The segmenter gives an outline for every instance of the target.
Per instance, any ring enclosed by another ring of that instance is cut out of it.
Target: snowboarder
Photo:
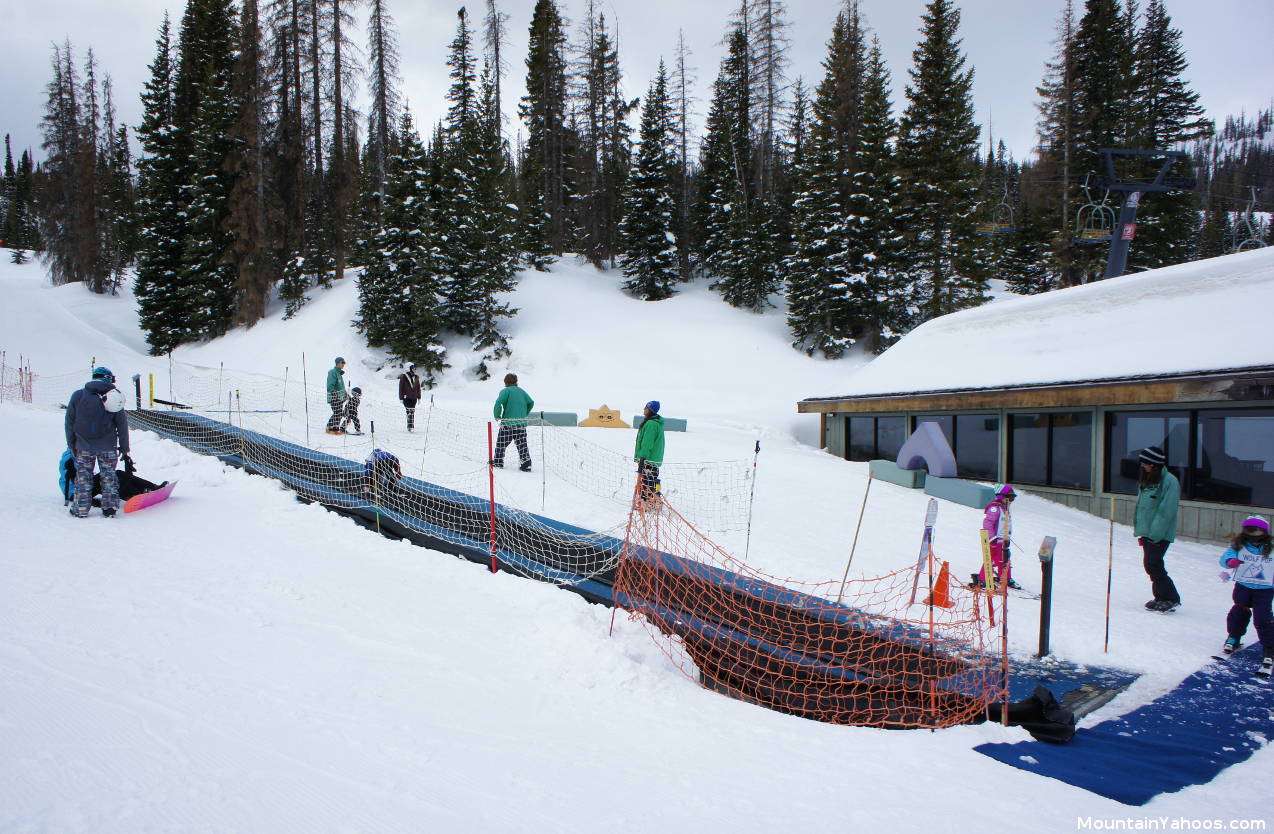
[[[661,487],[659,471],[663,461],[665,444],[664,433],[664,421],[659,412],[661,405],[659,401],[653,399],[645,405],[643,411],[644,420],[638,429],[635,446],[635,457],[638,463],[639,489],[639,501],[645,502],[658,493]]]
[[[1007,582],[1008,587],[1018,590],[1021,586],[1011,578],[1011,536],[1012,528],[1010,506],[1017,496],[1014,488],[1007,484],[998,484],[992,501],[985,507],[982,528],[987,531],[992,565],[997,585]],[[977,588],[985,587],[985,564],[973,578],[973,586]]]
[[[1246,519],[1239,534],[1233,537],[1229,547],[1220,558],[1220,564],[1232,571],[1234,586],[1232,597],[1233,604],[1226,617],[1227,637],[1222,649],[1222,656],[1228,656],[1237,651],[1250,622],[1254,622],[1258,638],[1263,647],[1262,675],[1270,675],[1274,669],[1274,613],[1271,608],[1274,597],[1274,561],[1271,557],[1272,543],[1269,523],[1262,517],[1254,516]]]
[[[379,498],[394,492],[402,475],[400,461],[396,456],[384,450],[377,448],[366,458],[364,466],[363,493],[367,496]]]
[[[421,384],[419,376],[415,372],[415,363],[408,363],[406,372],[399,376],[399,384],[398,397],[405,407],[407,422],[407,429],[410,433],[414,430],[415,407],[421,398]]]
[[[327,375],[326,390],[328,401],[333,413],[327,422],[326,433],[335,435],[343,433],[340,426],[344,413],[344,404],[347,398],[343,377],[344,375],[345,360],[339,356],[334,359],[334,367],[330,369]]]
[[[338,433],[346,433],[346,426],[352,424],[355,431],[347,433],[361,435],[361,424],[358,413],[362,395],[362,389],[356,386],[352,388],[345,405],[342,419]]]
[[[135,466],[131,456],[123,455],[124,469],[115,472],[118,483],[118,493],[121,500],[125,502],[136,496],[162,488],[168,481],[159,484],[155,484],[135,474]],[[66,505],[75,500],[75,461],[69,450],[64,450],[59,463],[59,484]],[[94,474],[92,478],[92,506],[101,506],[102,478],[100,474]]]
[[[511,442],[515,443],[521,462],[519,469],[527,473],[532,469],[526,431],[527,419],[534,405],[533,399],[522,389],[518,386],[518,376],[509,372],[504,378],[504,386],[495,403],[493,410],[494,417],[501,423],[495,444],[491,466],[502,467],[505,450]]]
[[[103,517],[115,517],[119,504],[119,485],[115,472],[120,455],[127,457],[130,449],[128,425],[122,393],[114,387],[115,377],[107,367],[99,366],[93,369],[91,380],[71,395],[66,411],[65,430],[67,446],[75,461],[75,501],[69,513],[78,518],[88,517],[92,499],[94,466],[100,470],[102,491],[101,505]]]
[[[1144,604],[1147,610],[1164,613],[1171,612],[1180,606],[1181,600],[1178,590],[1167,572],[1165,562],[1166,551],[1176,535],[1180,489],[1179,481],[1166,467],[1166,454],[1160,447],[1149,446],[1139,454],[1140,470],[1139,485],[1134,514],[1134,532],[1143,550],[1143,566],[1152,583],[1153,599]]]

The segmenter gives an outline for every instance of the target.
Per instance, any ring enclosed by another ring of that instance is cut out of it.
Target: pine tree
[[[1037,123],[1038,146],[1037,167],[1038,179],[1045,183],[1032,194],[1023,194],[1026,200],[1034,200],[1038,208],[1039,220],[1053,229],[1045,275],[1045,289],[1056,284],[1067,286],[1079,283],[1084,271],[1080,263],[1084,257],[1075,241],[1074,221],[1079,207],[1075,182],[1078,124],[1075,35],[1076,24],[1071,0],[1066,0],[1056,28],[1056,54],[1046,65],[1045,77],[1037,88],[1039,119]]]
[[[187,306],[192,330],[183,341],[216,337],[228,331],[233,319],[236,276],[229,265],[231,236],[225,227],[232,181],[226,165],[233,146],[230,134],[239,108],[231,93],[237,27],[229,0],[191,0],[187,7],[179,41],[179,58],[173,90],[174,131],[182,140],[176,151],[188,153],[188,172],[181,184],[186,222],[179,272],[182,298]]]
[[[567,240],[567,208],[572,196],[568,189],[568,150],[573,141],[568,128],[566,106],[567,87],[564,49],[566,41],[562,19],[555,0],[537,0],[533,13],[527,59],[526,94],[521,101],[519,112],[526,123],[527,133],[521,161],[523,247],[533,265],[541,269],[547,264],[549,255],[563,253]]]
[[[267,96],[262,77],[261,40],[257,0],[243,0],[239,30],[239,48],[232,79],[232,99],[239,106],[229,133],[232,143],[227,163],[232,184],[228,199],[226,225],[232,235],[227,258],[235,281],[234,323],[250,326],[263,318],[278,267],[273,258],[270,201],[273,189],[267,194],[264,108]]]
[[[376,195],[374,202],[379,216],[380,195],[384,192],[387,156],[393,151],[389,144],[399,100],[399,59],[397,34],[385,0],[370,0],[368,31],[368,74],[371,102],[367,147],[373,189],[371,193]]]
[[[181,189],[182,169],[186,157],[177,152],[179,141],[173,116],[173,94],[174,72],[170,21],[166,14],[156,44],[156,57],[150,66],[151,76],[142,95],[144,114],[137,134],[145,154],[138,163],[139,179],[139,247],[134,291],[138,300],[140,324],[154,355],[166,353],[184,341],[193,330],[188,309],[181,303],[179,274],[185,229]]]
[[[949,0],[931,0],[923,17],[922,38],[913,54],[914,64],[906,90],[908,104],[899,125],[898,165],[907,183],[903,208],[906,255],[910,268],[911,291],[916,313],[914,324],[986,301],[981,245],[975,232],[978,182],[976,159],[979,127],[973,120],[971,89],[973,70],[965,70],[957,36],[960,14]]]
[[[1174,28],[1162,0],[1149,0],[1143,25],[1136,37],[1136,77],[1138,86],[1135,95],[1137,119],[1136,147],[1161,150],[1178,148],[1184,143],[1203,138],[1211,133],[1211,123],[1204,119],[1197,93],[1190,90],[1183,77],[1188,65],[1180,43],[1181,32]],[[1188,190],[1146,195],[1139,210],[1136,242],[1130,251],[1129,264],[1150,269],[1196,258],[1197,218],[1194,196]],[[1191,176],[1189,162],[1177,164],[1171,174],[1177,176]]]
[[[623,288],[644,300],[661,300],[674,294],[680,271],[675,233],[674,172],[677,164],[670,141],[673,131],[668,93],[667,71],[661,60],[657,75],[647,94],[642,113],[636,164],[628,182],[623,202],[623,218],[619,230],[621,250],[620,263],[627,279]]]
[[[389,158],[388,178],[383,206],[383,222],[372,244],[375,254],[359,277],[360,308],[357,325],[372,346],[386,346],[395,358],[416,363],[427,388],[437,383],[437,374],[447,367],[445,348],[441,341],[443,322],[437,267],[430,242],[432,235],[430,209],[424,197],[429,190],[430,160],[412,124],[410,113],[404,111],[397,134],[396,153]]]

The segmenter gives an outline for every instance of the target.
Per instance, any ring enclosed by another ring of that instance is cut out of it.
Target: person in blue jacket
[[[95,465],[101,474],[101,505],[103,517],[115,517],[119,504],[119,486],[115,471],[120,456],[129,457],[129,430],[122,393],[114,387],[115,377],[107,367],[99,366],[93,370],[91,380],[72,394],[67,406],[64,426],[67,445],[75,460],[75,500],[69,514],[78,518],[88,517],[93,493],[93,477]]]
[[[1256,632],[1263,647],[1264,665],[1268,668],[1274,665],[1274,614],[1271,609],[1274,598],[1274,561],[1271,557],[1272,543],[1269,523],[1262,517],[1254,516],[1246,519],[1239,534],[1232,539],[1230,546],[1220,557],[1220,563],[1231,571],[1234,582],[1232,597],[1233,604],[1227,615],[1227,636],[1222,651],[1227,656],[1237,650],[1250,622],[1254,621]]]

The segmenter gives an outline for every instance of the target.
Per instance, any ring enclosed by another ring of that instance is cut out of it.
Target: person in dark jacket
[[[390,452],[377,448],[366,458],[364,465],[363,494],[377,500],[383,500],[384,496],[393,496],[402,476],[400,460]]]
[[[344,375],[345,360],[339,356],[335,358],[333,368],[329,369],[326,382],[326,392],[329,404],[332,410],[332,414],[327,423],[326,434],[341,434],[340,424],[343,417],[347,395],[345,390]]]
[[[67,445],[75,460],[75,501],[69,513],[78,518],[88,517],[93,493],[93,477],[95,465],[100,471],[102,492],[101,502],[103,517],[115,517],[119,503],[119,485],[115,473],[120,455],[129,456],[129,430],[122,393],[114,387],[115,377],[107,367],[99,366],[93,370],[92,379],[81,389],[72,394],[68,403],[65,420],[65,433]]]
[[[398,396],[406,411],[407,429],[410,433],[414,430],[415,407],[421,398],[421,381],[415,370],[415,363],[408,363],[406,372],[399,376],[399,385]]]
[[[1166,569],[1165,558],[1169,546],[1174,539],[1177,527],[1180,490],[1179,480],[1166,468],[1166,455],[1162,448],[1150,446],[1139,454],[1140,472],[1138,493],[1134,513],[1134,532],[1143,550],[1143,566],[1152,583],[1153,599],[1144,604],[1147,610],[1166,613],[1174,610],[1181,605],[1181,597]]]
[[[515,443],[521,460],[520,471],[530,471],[531,465],[526,429],[527,419],[534,405],[533,399],[519,386],[517,374],[507,373],[504,379],[505,386],[498,397],[493,410],[494,416],[501,424],[495,444],[492,466],[502,467],[505,450],[511,442]]]
[[[339,428],[341,433],[346,433],[346,426],[352,424],[355,431],[347,433],[361,435],[361,422],[359,418],[358,411],[361,403],[362,391],[360,387],[355,386],[350,391],[349,396],[344,407],[344,414]]]
[[[643,410],[644,419],[638,430],[635,447],[635,457],[638,463],[639,485],[639,501],[646,502],[660,491],[659,469],[663,462],[665,442],[664,437],[664,421],[659,412],[661,406],[659,401],[652,400],[646,404]]]

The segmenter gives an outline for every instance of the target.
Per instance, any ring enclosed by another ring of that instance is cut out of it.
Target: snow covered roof
[[[912,331],[886,352],[850,376],[839,396],[810,398],[816,400],[1048,385],[1135,378],[1151,378],[1274,366],[1274,246],[1145,272],[1031,296],[1013,297],[933,319]]]

